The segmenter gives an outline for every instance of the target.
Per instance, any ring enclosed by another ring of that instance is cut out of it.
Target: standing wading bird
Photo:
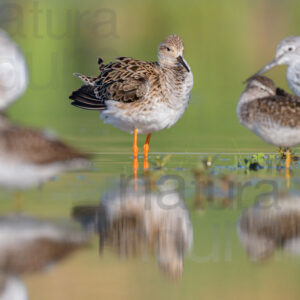
[[[50,179],[59,172],[81,168],[86,168],[90,165],[89,160],[87,155],[80,152],[57,139],[53,134],[21,126],[16,125],[9,121],[4,112],[7,107],[13,102],[17,100],[25,90],[27,86],[27,67],[23,56],[21,52],[10,38],[4,32],[0,31],[0,166],[0,186],[17,190],[21,190],[39,185]]]
[[[72,105],[85,109],[101,111],[101,117],[105,123],[111,124],[127,132],[134,133],[133,150],[133,155],[136,160],[138,155],[137,138],[137,134],[148,134],[144,146],[144,156],[146,161],[148,157],[149,144],[152,133],[173,126],[183,114],[188,105],[190,98],[190,94],[193,84],[193,76],[189,66],[183,57],[184,51],[184,45],[182,39],[176,35],[170,35],[158,46],[158,62],[150,62],[142,61],[127,57],[121,57],[117,58],[117,62],[110,62],[106,66],[101,58],[98,60],[100,72],[99,77],[89,77],[79,74],[74,74],[83,81],[84,85],[79,89],[73,92],[69,98],[73,100]]]
[[[285,39],[279,43],[274,60],[273,60],[254,75],[247,80],[250,80],[257,75],[261,75],[278,65],[288,65],[287,74],[287,81],[291,89],[296,95],[300,97],[300,36],[293,36]]]
[[[277,88],[272,80],[266,77],[258,76],[249,80],[247,87],[240,97],[237,108],[237,115],[241,123],[260,137],[267,143],[281,147],[287,147],[286,164],[286,169],[288,172],[290,165],[290,148],[300,143],[300,98],[296,96],[289,94],[282,90]]]

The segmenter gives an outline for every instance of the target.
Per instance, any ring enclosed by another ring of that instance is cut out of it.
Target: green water
[[[138,178],[141,182],[150,177],[154,186],[168,178],[176,182],[176,188],[182,195],[188,209],[193,230],[193,246],[191,252],[186,253],[182,277],[175,279],[163,273],[159,268],[155,251],[132,254],[128,257],[120,256],[118,250],[105,245],[103,253],[99,256],[98,239],[96,232],[88,248],[80,251],[45,273],[31,274],[25,275],[25,281],[32,299],[75,299],[108,297],[114,299],[163,299],[170,295],[175,299],[190,299],[201,298],[212,299],[253,298],[264,299],[269,298],[280,299],[284,296],[290,299],[297,299],[299,294],[298,280],[300,257],[288,255],[278,247],[272,256],[265,260],[255,262],[251,261],[237,234],[237,221],[244,211],[259,201],[263,201],[279,195],[279,202],[284,195],[295,194],[299,188],[299,163],[294,161],[291,175],[290,190],[286,188],[285,170],[280,168],[285,164],[278,156],[259,158],[263,169],[256,171],[247,171],[244,159],[250,159],[250,155],[219,155],[207,156],[192,154],[166,156],[162,154],[150,156],[150,172],[144,174],[142,158],[139,158],[139,169]],[[54,221],[72,219],[72,212],[76,206],[98,206],[102,196],[120,187],[120,181],[132,183],[132,160],[130,155],[103,154],[95,156],[92,170],[59,175],[40,189],[23,192],[22,212],[28,215]],[[0,208],[3,215],[14,211],[12,193],[1,190],[0,195],[1,199]],[[206,161],[212,161],[211,167]]]

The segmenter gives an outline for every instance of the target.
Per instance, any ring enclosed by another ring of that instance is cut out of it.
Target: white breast
[[[286,75],[289,86],[294,93],[299,97],[300,97],[300,63],[296,63],[291,65],[288,67],[287,73]]]
[[[169,105],[172,109],[172,113],[170,110],[169,121],[170,121],[167,127],[169,128],[175,124],[182,116],[186,109],[189,103],[190,99],[190,93],[193,86],[193,77],[192,72],[188,72],[185,82],[182,85],[182,89],[180,94],[173,94],[175,95],[170,97]]]

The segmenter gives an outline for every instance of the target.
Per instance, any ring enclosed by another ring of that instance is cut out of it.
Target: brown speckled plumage
[[[100,57],[98,60],[100,75],[97,77],[90,77],[79,74],[74,74],[81,79],[85,85],[71,94],[70,99],[74,100],[72,104],[81,108],[89,109],[102,110],[106,109],[105,101],[112,100],[126,104],[136,102],[147,101],[147,99],[155,98],[158,95],[162,95],[163,101],[167,101],[169,95],[173,93],[181,94],[181,86],[185,79],[187,71],[182,64],[178,62],[173,66],[162,66],[157,62],[151,62],[143,61],[127,57],[118,57],[116,62],[111,62],[105,65]],[[166,48],[166,44],[177,48],[184,47],[182,40],[177,35],[172,35],[163,41],[159,48],[162,52]],[[166,90],[162,91],[161,81],[167,81]],[[130,106],[127,108],[130,110]]]
[[[157,78],[159,74],[158,64],[154,62],[145,62],[125,57],[121,57],[117,58],[119,62],[109,64],[104,67],[99,77],[95,83],[96,87],[95,92],[97,98],[104,101],[107,99],[112,99],[116,101],[127,102],[134,102],[143,99],[149,88]]]
[[[124,103],[136,102],[144,99],[145,95],[149,92],[160,92],[159,86],[159,70],[157,62],[146,62],[127,57],[119,57],[117,62],[112,62],[106,65],[101,64],[101,72],[99,76],[95,78],[79,77],[87,84],[93,83],[93,89],[86,86],[81,87],[79,90],[73,92],[70,98],[74,100],[73,105],[83,107],[85,103],[87,108],[100,110],[105,109],[105,100],[112,100]]]
[[[293,128],[300,128],[300,98],[290,95],[286,95],[284,96],[277,96],[277,95],[249,102],[244,104],[241,108],[241,116],[243,120],[248,123],[262,123],[266,126],[273,126],[274,122],[277,126],[281,126]]]
[[[2,157],[9,157],[17,161],[21,161],[25,163],[39,165],[45,165],[53,163],[66,163],[76,159],[88,160],[88,155],[81,153],[72,147],[59,140],[51,134],[33,129],[19,126],[10,122],[5,116],[1,115],[0,118],[0,153]]]

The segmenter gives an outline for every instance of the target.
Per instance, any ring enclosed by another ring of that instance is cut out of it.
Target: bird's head
[[[251,95],[258,99],[272,96],[276,95],[276,92],[277,88],[273,81],[271,79],[264,76],[256,76],[251,79],[248,83],[245,91],[248,93],[251,93]]]
[[[184,53],[184,44],[182,40],[179,36],[175,35],[170,35],[159,45],[158,52],[158,58],[160,65],[165,66],[173,66],[179,64],[183,66],[186,70],[186,71],[190,72],[190,70],[185,61],[183,57]]]
[[[276,54],[274,59],[269,63],[262,68],[256,73],[246,80],[247,81],[251,80],[253,77],[264,74],[265,73],[275,67],[279,65],[285,65],[283,64],[289,65],[293,64],[295,62],[300,61],[300,36],[293,36],[285,39],[278,44]]]

